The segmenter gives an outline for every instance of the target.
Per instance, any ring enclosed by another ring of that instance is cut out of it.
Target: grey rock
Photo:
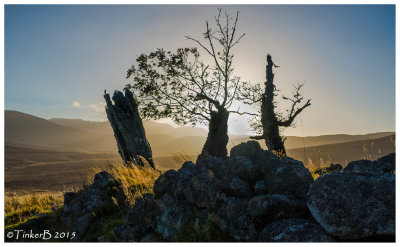
[[[118,181],[108,173],[103,171],[95,175],[93,184],[86,189],[75,193],[66,193],[64,197],[64,221],[68,223],[72,223],[72,231],[76,232],[76,236],[73,240],[78,241],[82,236],[82,234],[87,228],[92,219],[96,217],[100,217],[105,214],[108,214],[112,211],[117,210],[128,205],[127,197],[120,182]]]
[[[187,201],[198,208],[211,208],[215,206],[217,201],[215,188],[214,183],[215,179],[213,177],[212,172],[208,173],[201,173],[197,175],[192,177],[188,186],[183,189],[184,195]]]
[[[225,193],[230,196],[241,197],[247,198],[252,196],[254,193],[252,188],[250,184],[247,182],[243,180],[238,177],[231,176],[231,177],[228,176],[221,179],[217,179],[215,183],[216,189],[221,191]]]
[[[200,171],[204,172],[208,172],[210,170],[217,172],[222,164],[223,164],[224,159],[220,158],[212,157],[207,157],[209,158],[204,158],[197,161],[196,166],[196,168]]]
[[[306,219],[295,219],[286,219],[282,220],[272,223],[261,230],[258,240],[262,242],[333,242],[338,241],[329,235],[317,224],[310,221]]]
[[[351,172],[343,172],[341,173],[331,173],[317,179],[315,183],[311,186],[308,196],[307,205],[313,216],[328,233],[339,238],[347,240],[356,239],[378,235],[395,235],[395,175],[391,173]]]
[[[257,180],[262,175],[255,165],[252,162],[252,161],[245,157],[241,156],[235,156],[225,160],[220,168],[219,172],[221,177],[231,175],[239,177],[244,180],[254,184]]]
[[[155,229],[155,220],[157,207],[154,196],[153,194],[144,194],[141,198],[137,198],[134,205],[129,211],[126,219],[127,223],[131,228],[132,234],[135,239],[139,239],[144,235],[151,230]]]
[[[176,199],[170,194],[164,194],[159,203],[158,206],[156,218],[156,227],[155,231],[162,235],[163,238],[169,241],[177,241],[177,235],[183,226],[190,221],[193,213],[193,209],[184,201],[180,201]]]
[[[153,190],[156,195],[160,197],[166,193],[171,193],[172,187],[178,175],[176,171],[174,170],[169,170],[158,177],[156,181],[155,181],[153,186]]]
[[[365,160],[353,161],[348,164],[343,170],[345,172],[373,172],[377,173],[394,172],[395,170],[395,155],[396,154],[392,153],[390,154],[385,156],[375,161]]]
[[[263,194],[267,194],[268,190],[267,186],[266,188],[266,182],[264,180],[261,180],[257,181],[253,187],[256,194],[258,195]]]
[[[183,166],[177,171],[177,175],[171,189],[172,195],[178,199],[183,199],[185,198],[184,193],[185,188],[189,187],[191,182],[191,178],[197,174],[198,172],[195,167],[196,166],[192,166],[189,162],[189,164]]]
[[[248,208],[249,213],[254,219],[254,221],[260,224],[264,224],[281,219],[290,218],[297,218],[308,217],[309,213],[307,208],[305,202],[302,201],[290,196],[275,194],[271,194],[267,195],[259,195],[254,197],[249,201]]]
[[[94,178],[93,187],[100,189],[105,189],[110,181],[114,181],[115,179],[112,175],[107,172],[103,171],[96,174],[95,174]]]
[[[243,142],[240,144],[236,146],[231,149],[230,154],[231,157],[240,156],[246,157],[250,159],[251,160],[255,159],[262,150],[261,146],[260,145],[257,141],[250,141],[246,142]]]
[[[252,219],[247,210],[248,199],[243,198],[227,197],[223,203],[218,211],[219,224],[221,229],[226,232],[234,239],[238,241],[255,241],[257,238],[257,232],[256,227]]]
[[[266,162],[261,164],[261,167],[264,172],[264,180],[268,193],[273,194],[285,194],[289,193],[305,201],[307,197],[307,193],[311,185],[314,181],[311,174],[308,169],[304,166],[302,162],[290,159],[283,160],[275,159],[266,160]]]

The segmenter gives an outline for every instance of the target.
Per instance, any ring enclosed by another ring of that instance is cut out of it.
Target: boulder
[[[86,230],[90,222],[105,215],[112,213],[112,212],[128,205],[127,197],[121,183],[110,174],[104,171],[95,175],[93,183],[87,189],[76,192],[69,192],[64,195],[64,219],[66,224],[72,223],[72,231],[76,232],[76,236],[73,240],[78,241],[82,237],[82,233]]]
[[[291,196],[282,195],[278,194],[269,194],[267,195],[259,195],[254,197],[249,201],[248,206],[248,211],[250,215],[254,218],[254,221],[260,224],[264,224],[269,223],[276,220],[288,218],[298,218],[307,217],[309,214],[306,203]]]
[[[250,184],[247,182],[243,180],[238,177],[230,176],[226,176],[225,178],[219,179],[216,180],[215,185],[216,189],[221,191],[225,193],[230,196],[233,196],[241,198],[247,198],[251,197],[254,193],[252,188]]]
[[[353,161],[348,164],[343,170],[345,172],[373,172],[377,173],[394,172],[395,170],[395,154],[391,153],[375,161],[365,160]]]
[[[161,235],[165,239],[169,241],[177,241],[178,234],[182,229],[191,219],[194,212],[192,208],[189,204],[184,201],[177,200],[176,198],[169,194],[164,194],[160,201],[158,205],[156,216],[156,227],[155,231]]]
[[[239,177],[244,180],[253,184],[262,176],[261,172],[256,168],[258,167],[254,165],[252,161],[247,158],[243,156],[235,156],[230,158],[229,158],[224,161],[218,172],[219,172],[220,177],[227,176],[235,176]]]
[[[257,141],[249,141],[247,142],[243,142],[240,144],[232,148],[230,152],[230,157],[241,156],[249,158],[251,160],[252,160],[256,159],[260,152],[261,153],[263,151],[260,145]]]
[[[264,172],[264,179],[265,187],[268,193],[273,194],[285,194],[289,193],[295,196],[300,199],[305,201],[307,197],[307,193],[311,185],[314,181],[311,174],[308,169],[304,166],[302,162],[291,159],[276,159],[274,160],[268,160],[262,164],[262,168]]]
[[[214,157],[206,157],[208,158],[199,159],[196,163],[196,168],[200,171],[207,172],[210,170],[217,172],[224,160],[225,159]]]
[[[131,227],[131,233],[135,240],[137,240],[151,230],[155,228],[155,219],[157,206],[155,201],[154,194],[145,194],[140,198],[136,198],[135,203],[128,213],[126,219],[127,225]]]
[[[391,173],[351,172],[343,172],[341,173],[331,173],[317,179],[315,183],[311,186],[308,196],[307,205],[312,215],[327,232],[332,235],[345,240],[357,239],[379,235],[395,235],[395,175]]]
[[[181,168],[177,171],[177,175],[175,180],[173,184],[172,183],[171,193],[175,198],[179,199],[183,199],[185,198],[184,193],[185,188],[189,186],[192,177],[196,175],[198,172],[195,167],[195,165],[191,162],[185,162]]]
[[[211,171],[208,173],[203,172],[195,176],[191,177],[189,184],[183,189],[183,193],[187,201],[193,205],[198,208],[211,208],[215,206],[217,201],[215,188],[214,183],[215,180]]]
[[[262,181],[264,180],[260,180],[256,182],[253,187],[254,190],[257,195],[263,194],[267,194],[268,190],[268,188],[266,186],[266,182]]]
[[[174,183],[177,178],[177,172],[174,170],[169,170],[158,177],[157,179],[154,183],[153,187],[153,191],[155,194],[156,195],[160,197],[166,193],[171,193],[171,190]]]
[[[258,241],[263,242],[332,242],[336,241],[333,237],[329,235],[316,223],[311,222],[310,220],[293,218],[294,219],[285,219],[272,223],[261,230]]]
[[[262,193],[277,194],[281,194],[290,193],[303,200],[306,200],[306,196],[310,186],[314,180],[311,174],[302,162],[287,157],[279,159],[276,155],[266,150],[262,150],[258,142],[252,141],[247,141],[249,142],[239,144],[231,149],[231,159],[240,156],[245,157],[251,161],[254,168],[252,168],[257,174],[252,182],[258,183],[258,193]],[[262,180],[263,184],[259,181]]]
[[[248,200],[244,198],[226,197],[219,210],[218,211],[219,225],[221,229],[225,232],[227,232],[229,236],[237,241],[255,241],[257,237],[257,232],[256,227],[251,217],[247,211]]]

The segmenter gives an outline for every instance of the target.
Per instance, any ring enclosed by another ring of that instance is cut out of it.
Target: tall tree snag
[[[283,117],[282,114],[275,112],[276,104],[274,97],[277,96],[276,91],[277,91],[274,82],[274,77],[273,68],[278,66],[273,63],[271,55],[267,54],[266,77],[264,93],[257,93],[262,91],[259,84],[242,87],[238,97],[243,103],[250,104],[261,103],[260,111],[261,115],[261,120],[257,117],[253,119],[252,127],[262,135],[251,137],[253,139],[264,139],[268,150],[275,152],[278,156],[286,156],[286,151],[284,145],[285,138],[284,140],[280,134],[280,128],[293,126],[294,119],[307,107],[311,105],[311,99],[307,100],[305,104],[299,107],[303,100],[303,96],[299,93],[304,84],[299,84],[295,86],[295,90],[292,97],[287,97],[283,96],[282,99],[292,102],[290,110],[287,110],[287,116]]]
[[[114,135],[118,146],[119,152],[126,166],[130,166],[133,164],[141,166],[144,166],[147,161],[152,168],[155,168],[152,156],[152,151],[149,143],[147,140],[141,117],[140,117],[137,104],[131,91],[125,90],[125,97],[121,91],[115,91],[112,99],[115,103],[113,104],[109,95],[104,90],[104,96],[106,103],[106,110],[107,116],[114,132]],[[146,161],[144,162],[143,157]]]

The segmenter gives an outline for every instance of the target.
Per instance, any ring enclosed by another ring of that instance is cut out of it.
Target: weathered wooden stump
[[[146,166],[146,160],[153,169],[155,168],[152,156],[152,151],[149,143],[146,138],[145,131],[142,121],[138,111],[138,107],[131,91],[125,89],[125,95],[119,91],[115,91],[112,98],[114,104],[111,102],[110,95],[105,92],[104,97],[107,103],[106,110],[107,116],[114,132],[120,154],[126,166],[130,166],[133,164],[141,166]]]

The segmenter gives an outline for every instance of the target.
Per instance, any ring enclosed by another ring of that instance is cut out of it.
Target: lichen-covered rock
[[[203,172],[191,178],[188,186],[184,188],[183,192],[185,197],[188,202],[195,206],[199,208],[211,208],[215,206],[217,201],[215,188],[214,183],[215,180],[213,176],[212,172],[207,173]]]
[[[329,235],[316,223],[314,223],[306,219],[299,219],[295,218],[293,219],[286,219],[274,222],[262,229],[259,236],[259,241],[264,242],[332,242],[336,241],[333,237]]]
[[[131,227],[132,236],[137,240],[146,233],[155,228],[155,219],[157,207],[154,196],[153,194],[144,194],[141,198],[137,198],[134,205],[129,211],[126,219],[127,225]]]
[[[261,172],[257,168],[252,161],[245,157],[241,156],[234,156],[224,161],[218,172],[219,172],[220,176],[227,176],[231,175],[239,177],[244,180],[249,182],[253,184],[262,176]]]
[[[226,198],[222,205],[218,211],[219,223],[221,229],[226,232],[234,239],[238,241],[255,241],[257,237],[257,232],[256,227],[251,217],[247,211],[248,200],[243,198],[227,197]]]
[[[250,160],[254,160],[259,154],[259,153],[263,151],[260,145],[257,141],[249,141],[247,142],[243,142],[240,144],[236,146],[231,149],[230,154],[231,157],[240,156],[246,157],[250,159]]]
[[[313,216],[328,233],[339,238],[347,240],[356,239],[378,235],[395,235],[395,175],[391,173],[351,172],[343,172],[341,173],[331,173],[321,177],[312,185],[308,194],[307,205]]]
[[[238,177],[230,176],[228,176],[221,179],[216,180],[215,185],[217,190],[219,190],[226,193],[227,195],[242,198],[246,198],[251,197],[254,193],[252,188],[250,184],[247,182],[243,180]]]
[[[394,172],[395,170],[395,154],[391,153],[375,161],[365,160],[353,161],[348,164],[343,170],[345,172],[373,172],[377,173]]]
[[[305,217],[309,215],[305,202],[299,200],[291,196],[282,195],[276,194],[269,194],[267,195],[259,195],[254,197],[249,201],[248,205],[248,209],[249,213],[254,219],[254,221],[265,225],[265,224],[276,220],[288,218],[300,218]]]
[[[86,230],[92,220],[109,214],[114,211],[124,207],[128,205],[127,197],[121,183],[108,173],[103,171],[95,175],[93,184],[86,189],[75,193],[66,193],[64,197],[64,219],[66,224],[73,223],[72,231],[76,232],[76,236],[73,240],[78,241],[82,237],[82,233]]]
[[[174,183],[177,178],[177,172],[174,170],[168,170],[157,178],[157,179],[154,183],[153,187],[153,191],[155,194],[156,195],[160,197],[166,193],[171,193],[172,187]]]
[[[185,162],[181,168],[177,171],[177,175],[175,180],[172,186],[171,191],[173,196],[178,199],[183,199],[185,198],[184,193],[185,187],[186,189],[189,185],[192,177],[196,175],[198,172],[195,167],[195,165],[191,162]]]
[[[281,160],[278,159],[274,160],[268,160],[265,164],[269,165],[263,167],[264,173],[264,183],[268,193],[273,194],[283,194],[290,193],[302,200],[306,200],[308,191],[311,185],[314,181],[311,174],[307,168],[305,168],[302,162],[291,159]]]
[[[267,183],[262,180],[260,180],[256,182],[253,187],[256,194],[258,195],[263,194],[267,194],[268,190],[268,188],[266,186]]]
[[[262,150],[258,142],[252,141],[248,141],[232,148],[231,153],[231,157],[237,158],[239,156],[245,157],[253,163],[254,170],[256,171],[257,175],[251,182],[263,181],[262,188],[258,187],[258,193],[263,193],[266,188],[265,192],[271,194],[283,194],[290,193],[301,199],[306,200],[306,196],[310,186],[314,181],[311,174],[302,162],[287,157],[279,159],[276,155],[266,150]]]
[[[177,200],[176,198],[169,194],[164,194],[159,203],[156,216],[156,227],[155,231],[159,233],[165,239],[169,241],[176,241],[178,233],[184,225],[190,221],[194,212],[192,208],[189,204],[184,201]]]
[[[208,158],[199,159],[196,163],[196,168],[200,171],[204,172],[208,172],[210,170],[217,172],[219,168],[222,164],[224,160],[225,159],[214,157],[206,157]]]

